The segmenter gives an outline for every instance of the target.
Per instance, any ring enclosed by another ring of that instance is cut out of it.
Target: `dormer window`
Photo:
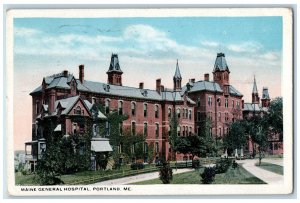
[[[74,108],[74,114],[79,115],[81,115],[81,107],[79,106],[77,106],[75,110]]]
[[[106,84],[105,85],[104,83],[103,88],[106,92],[109,92],[110,90],[110,85]]]

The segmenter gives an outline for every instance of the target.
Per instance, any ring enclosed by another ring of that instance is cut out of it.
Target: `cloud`
[[[256,52],[261,51],[261,50],[263,47],[260,43],[256,42],[242,42],[244,43],[234,44],[229,44],[227,47],[228,50],[235,52],[242,52],[247,53],[245,52],[252,53]]]
[[[212,47],[218,47],[219,45],[219,43],[214,41],[204,41],[200,42],[203,46]]]
[[[27,37],[39,34],[42,32],[36,29],[21,27],[14,27],[14,32],[15,36],[22,37]]]

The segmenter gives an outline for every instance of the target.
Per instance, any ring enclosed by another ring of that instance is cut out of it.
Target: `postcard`
[[[15,196],[89,195],[208,195],[291,194],[293,190],[293,45],[293,11],[288,8],[195,8],[165,9],[13,9],[6,12],[6,82],[5,91],[7,111],[5,127],[9,194]]]

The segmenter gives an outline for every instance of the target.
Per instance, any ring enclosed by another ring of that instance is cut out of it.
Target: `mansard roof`
[[[268,99],[269,100],[270,99],[268,89],[267,87],[263,87],[262,99]]]
[[[258,104],[250,103],[244,103],[244,106],[243,111],[259,111],[257,112],[262,111],[262,107]]]
[[[225,71],[225,70],[229,71],[229,69],[225,58],[225,54],[223,53],[218,53],[216,58],[213,72],[218,71]]]
[[[110,67],[109,65],[109,70],[106,72],[111,72],[115,71],[118,72],[123,73],[121,69],[120,68],[118,57],[118,55],[116,54],[112,54],[111,58]]]

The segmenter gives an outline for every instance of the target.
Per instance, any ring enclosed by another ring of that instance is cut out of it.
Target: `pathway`
[[[245,160],[238,160],[237,163],[239,163],[249,172],[258,178],[269,184],[278,184],[283,185],[284,183],[284,179],[283,175],[280,175],[263,169],[257,166],[254,165],[257,163],[258,163],[258,159],[247,159]],[[277,163],[281,162],[277,160],[272,162],[273,159],[264,159],[261,161],[271,163]]]
[[[148,173],[132,176],[116,179],[109,180],[95,183],[91,185],[124,185],[133,183],[138,182],[154,179],[159,178],[159,172],[151,172],[153,173]],[[193,171],[195,169],[173,169],[173,174],[175,174],[187,172]]]

